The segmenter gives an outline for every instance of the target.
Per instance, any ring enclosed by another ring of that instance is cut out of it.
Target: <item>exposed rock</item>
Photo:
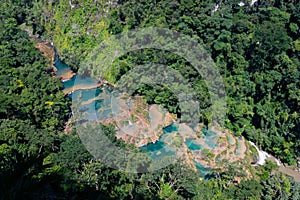
[[[70,88],[66,89],[63,90],[63,92],[65,95],[70,94],[75,91],[78,90],[84,90],[93,89],[101,86],[101,85],[99,82],[98,84],[92,85],[76,85]]]
[[[156,142],[163,133],[163,128],[173,123],[176,116],[165,111],[158,105],[148,105],[145,101],[141,96],[129,97],[122,94],[114,99],[112,100],[112,104],[113,118],[108,118],[104,120],[100,120],[101,123],[106,124],[114,123],[117,128],[117,133],[116,137],[123,140],[127,143],[133,144],[138,147],[143,146],[147,144],[152,142]]]
[[[75,73],[71,70],[69,71],[68,72],[63,74],[59,76],[56,76],[63,82],[68,81],[70,79],[75,75],[77,74]]]
[[[43,56],[46,57],[50,62],[51,60],[50,67],[53,68],[53,71],[56,72],[56,67],[55,69],[54,64],[55,52],[53,46],[48,42],[46,42],[38,41],[36,47],[38,49],[41,51]]]

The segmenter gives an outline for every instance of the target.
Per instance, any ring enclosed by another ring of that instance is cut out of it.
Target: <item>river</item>
[[[227,159],[231,162],[243,160],[249,150],[244,139],[241,140],[234,137],[226,131],[209,130],[202,128],[198,128],[200,131],[200,136],[195,134],[195,131],[185,124],[172,123],[173,117],[168,117],[171,119],[164,127],[160,136],[155,135],[155,140],[147,143],[146,141],[142,142],[139,146],[141,150],[145,150],[151,153],[151,159],[160,159],[163,157],[177,154],[186,157],[187,162],[192,161],[193,168],[198,170],[202,177],[208,177],[211,169],[217,167],[210,161],[204,162],[205,157],[200,153],[204,149],[209,150],[210,153],[215,156],[211,158],[216,164],[223,159]],[[105,120],[112,117],[112,110],[111,97],[112,87],[109,85],[105,86],[103,80],[99,81],[92,78],[88,75],[80,75],[76,74],[51,51],[51,46],[47,43],[38,42],[37,48],[41,50],[45,56],[52,60],[52,67],[54,63],[55,76],[59,77],[63,84],[64,88],[63,92],[71,98],[76,98],[80,97],[83,102],[84,109],[88,112],[91,110],[98,110],[97,117],[101,120]],[[264,151],[260,150],[253,142],[248,143],[254,146],[258,153],[257,161],[253,166],[265,165],[266,159],[270,158],[278,164],[280,172],[293,176],[298,181],[300,181],[300,173],[284,166],[276,159]],[[128,126],[132,126],[136,123],[129,119]],[[162,112],[162,109],[155,112]],[[150,119],[148,121],[156,121]],[[151,116],[150,111],[148,116]],[[225,150],[228,153],[224,154]],[[184,132],[184,134],[177,135]]]

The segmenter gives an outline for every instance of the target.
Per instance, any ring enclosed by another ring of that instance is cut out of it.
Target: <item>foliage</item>
[[[271,1],[265,1],[250,7],[241,7],[236,4],[239,2],[222,2],[220,9],[211,15],[213,5],[207,2],[189,1],[184,3],[175,1],[163,1],[142,3],[138,1],[123,2],[108,17],[112,21],[109,28],[111,32],[116,33],[133,28],[154,26],[167,28],[180,31],[197,39],[211,54],[224,78],[227,94],[227,112],[226,127],[232,130],[237,135],[243,135],[259,144],[262,148],[274,154],[287,164],[295,164],[295,159],[299,154],[299,99],[299,57],[297,32],[299,23],[299,4],[283,3],[278,4]],[[155,50],[144,50],[129,53],[116,61],[113,65],[121,67],[118,74],[111,74],[113,80],[118,80],[120,76],[131,70],[135,64],[160,63],[170,66],[185,76],[193,86],[201,105],[200,121],[206,124],[210,121],[209,109],[211,105],[205,84],[197,72],[188,63],[177,56],[167,52]],[[141,94],[145,95],[149,102],[161,103],[170,111],[181,115],[176,97],[172,92],[156,85],[146,85],[137,90]],[[118,31],[116,31],[115,21],[118,21]]]
[[[88,153],[75,133],[67,134],[62,133],[70,108],[69,102],[63,95],[60,81],[50,76],[48,64],[25,32],[18,27],[24,23],[31,28],[33,34],[52,40],[62,58],[75,69],[93,47],[110,36],[132,28],[157,26],[179,31],[198,40],[211,55],[224,79],[227,95],[227,110],[226,127],[237,135],[243,135],[286,163],[295,165],[295,159],[300,153],[299,103],[300,99],[299,81],[300,31],[300,4],[296,1],[276,1],[270,0],[258,1],[252,6],[238,6],[239,1],[219,1],[218,11],[212,12],[216,1],[179,1],[175,0],[155,1],[141,0],[119,1],[80,0],[72,1],[18,1],[3,0],[0,6],[0,167],[0,199],[7,199],[182,199],[299,199],[300,185],[292,179],[282,174],[271,174],[275,166],[269,163],[260,169],[258,175],[248,180],[246,170],[234,164],[215,171],[208,181],[201,181],[196,174],[180,162],[157,171],[141,174],[130,174],[111,169],[95,159]],[[143,51],[130,52],[111,64],[115,70],[106,73],[109,80],[117,81],[137,64],[158,63],[167,65],[176,70],[193,86],[203,112],[199,115],[199,121],[208,124],[210,120],[210,98],[204,81],[188,62],[172,53],[150,49]],[[173,91],[161,86],[147,84],[135,89],[137,93],[144,95],[149,103],[158,103],[180,116],[178,101]],[[106,136],[119,147],[136,151],[134,147],[127,145],[116,138],[113,127],[104,127]],[[175,89],[185,88],[181,86]]]

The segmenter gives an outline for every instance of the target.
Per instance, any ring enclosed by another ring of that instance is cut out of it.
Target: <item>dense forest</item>
[[[200,180],[197,173],[189,169],[182,163],[177,163],[157,171],[140,174],[131,174],[109,168],[92,157],[82,144],[75,130],[67,134],[63,130],[69,116],[71,102],[62,92],[63,86],[58,79],[51,77],[52,70],[49,63],[35,47],[36,43],[30,37],[35,35],[49,41],[53,41],[61,58],[76,71],[91,49],[111,35],[139,27],[160,27],[178,31],[197,39],[211,55],[225,81],[227,108],[225,126],[237,136],[241,135],[254,142],[260,147],[278,158],[287,165],[296,166],[300,155],[300,120],[299,116],[300,104],[300,5],[299,1],[259,0],[253,5],[246,1],[241,6],[237,0],[227,1],[170,0],[158,1],[143,0],[117,1],[79,0],[73,1],[21,1],[3,0],[0,5],[0,100],[0,199],[7,199],[296,199],[300,198],[300,183],[287,175],[276,173],[276,164],[269,162],[265,165],[253,168],[253,177],[245,177],[238,165],[225,165],[221,171],[213,171],[214,177],[206,181]],[[116,80],[136,64],[155,62],[169,65],[183,72],[194,88],[203,110],[209,110],[210,102],[205,83],[186,61],[167,52],[152,50],[132,52],[118,59],[113,65],[116,73],[108,72],[108,76]],[[139,87],[138,93],[146,97],[148,103],[160,104],[180,116],[180,110],[172,93],[158,86]],[[126,146],[125,142],[116,140],[114,126],[104,126],[105,133],[115,144]],[[200,123],[208,124],[210,120],[210,112],[203,112],[199,118]],[[243,177],[238,183],[234,181],[236,176]]]
[[[227,96],[227,110],[226,127],[233,131],[235,135],[243,135],[248,139],[255,142],[264,149],[289,164],[296,164],[296,158],[299,154],[300,143],[299,116],[299,41],[299,14],[300,4],[292,1],[285,3],[281,1],[263,1],[252,5],[239,6],[237,1],[230,1],[222,2],[218,10],[212,13],[215,4],[211,2],[191,1],[136,1],[101,3],[103,2],[74,1],[74,7],[70,7],[69,2],[62,1],[58,3],[40,4],[34,8],[34,13],[39,12],[38,18],[33,19],[37,34],[41,32],[55,42],[63,59],[76,70],[81,62],[93,47],[112,34],[117,34],[123,31],[139,27],[160,27],[178,31],[197,39],[211,55],[224,79]],[[131,52],[114,63],[115,71],[124,73],[137,64],[153,62],[166,64],[182,71],[196,89],[197,96],[201,101],[201,106],[203,110],[211,105],[205,84],[200,76],[195,75],[195,70],[184,60],[164,52],[150,50],[139,52]],[[176,100],[169,92],[164,92],[162,88],[151,86],[153,92],[149,92],[149,89],[140,88],[139,92],[147,96],[148,101],[165,105],[171,112],[180,113]],[[206,124],[209,120],[209,113],[203,112],[199,118]],[[115,73],[106,75],[111,76],[118,78],[120,74]]]

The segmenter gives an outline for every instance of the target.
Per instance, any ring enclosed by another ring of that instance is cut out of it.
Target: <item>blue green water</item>
[[[79,109],[83,115],[85,119],[90,120],[101,120],[113,117],[112,111],[111,109],[112,105],[111,96],[110,97],[111,92],[108,88],[104,88],[106,94],[103,94],[103,87],[98,87],[98,88],[83,90],[77,90],[68,96],[72,98],[73,101],[84,102],[101,95],[101,99],[97,100],[85,105],[80,106]],[[166,138],[170,133],[178,131],[178,127],[174,124],[171,124],[163,129],[163,134],[156,143],[151,143],[140,148],[143,151],[150,153],[150,157],[155,160],[159,160],[167,156],[173,156],[177,154],[164,142]],[[63,82],[65,90],[74,86],[74,84],[88,86],[97,84],[97,81],[88,76],[76,75],[70,79]],[[217,143],[218,134],[208,130],[204,129],[202,130],[205,143],[211,148],[215,148],[218,144]],[[57,69],[56,75],[60,76],[70,71],[70,67],[65,64],[57,57],[55,60],[55,66]],[[185,143],[191,151],[196,150],[201,150],[202,146],[194,142],[193,139],[187,139]],[[207,177],[209,173],[210,169],[205,167],[200,164],[195,162],[195,164],[199,172],[202,177]],[[129,101],[129,107],[132,106]]]
[[[58,56],[56,56],[54,62],[54,64],[57,70],[56,73],[57,76],[62,76],[62,75],[67,73],[71,70],[70,67],[61,61]]]
[[[112,112],[110,108],[111,107],[110,94],[111,91],[108,88],[98,87],[97,88],[81,90],[76,90],[68,95],[74,102],[82,103],[99,96],[99,95],[103,95],[103,98],[94,101],[88,104],[79,106],[79,111],[83,114],[83,118],[87,120],[101,120],[109,118],[107,117],[112,117]],[[97,84],[97,80],[94,79],[87,75],[75,75],[70,79],[62,82],[65,89],[72,88],[74,85],[93,86]],[[71,70],[69,66],[64,63],[57,57],[55,59],[55,66],[57,70],[56,73],[57,76],[61,76],[67,73]],[[105,91],[105,97],[103,94],[103,88]]]
[[[104,120],[113,116],[111,108],[111,95],[110,91],[103,87],[98,87],[98,88],[83,90],[77,90],[75,91],[70,95],[73,101],[76,102],[82,103],[87,101],[96,97],[99,97],[99,99],[93,101],[87,104],[79,106],[80,111],[87,120]]]
[[[143,146],[142,145],[141,150],[146,150],[148,152],[154,152],[154,153],[158,151],[159,151],[164,148],[165,144],[165,143],[159,140],[154,143],[151,143],[145,146]]]
[[[173,123],[163,129],[164,133],[170,133],[178,131],[178,127]]]
[[[217,141],[219,137],[216,133],[207,129],[202,129],[202,131],[204,139],[204,143],[209,146],[209,148],[213,149],[214,148],[218,147],[218,143]]]
[[[207,137],[213,137],[218,136],[216,133],[210,130],[203,128],[202,131],[203,135]]]
[[[79,85],[83,85],[88,86],[97,84],[97,80],[94,79],[88,76],[80,75],[75,75],[70,79],[62,82],[65,89],[68,89],[74,86],[74,84]],[[55,59],[54,64],[57,70],[56,72],[56,76],[61,76],[71,71],[71,68],[60,60],[56,55]]]
[[[200,176],[205,177],[203,178],[208,179],[210,177],[209,174],[211,170],[210,168],[207,168],[202,165],[199,163],[194,161],[195,165],[197,169],[200,174]]]
[[[211,149],[218,147],[218,143],[217,141],[219,137],[218,136],[215,132],[206,129],[202,129],[202,134],[203,132],[202,138],[204,139],[204,143]],[[196,143],[196,140],[191,138],[187,138],[189,139],[186,139],[185,143],[188,147],[189,149],[193,151],[194,150],[199,150],[203,149],[202,145]]]
[[[103,93],[102,88],[100,87],[96,88],[83,90],[77,90],[73,92],[70,96],[72,96],[72,99],[77,101],[80,102],[84,102],[96,97],[101,94]]]
[[[76,79],[76,75],[75,74],[72,78],[66,81],[62,82],[65,89],[68,89],[73,87],[74,85],[74,83]]]
[[[218,137],[218,135],[214,132],[206,129],[202,129],[202,133],[203,133],[201,137],[204,139],[204,143],[211,149],[216,148],[218,145],[218,141],[217,143]],[[196,167],[201,176],[205,178],[205,179],[209,179],[211,176],[210,171],[212,170],[209,168],[207,168],[202,165],[201,164],[194,161]],[[195,139],[190,138],[186,140],[185,143],[191,151],[200,150],[204,149],[203,148],[203,146],[199,144],[197,144]]]
[[[147,145],[140,147],[141,150],[150,153],[150,156],[153,160],[160,159],[166,156],[172,156],[176,155],[176,152],[175,152],[167,145],[163,142],[166,137],[171,133],[175,131],[178,131],[178,127],[173,124],[171,124],[163,129],[163,134],[159,139],[159,140],[154,143],[151,143]]]
[[[203,147],[199,144],[196,144],[194,140],[195,139],[190,138],[188,139],[186,139],[185,143],[188,147],[189,149],[193,151],[194,150],[201,150],[202,148]]]
[[[75,75],[70,79],[68,80],[63,82],[63,85],[65,89],[68,89],[72,87],[76,84],[77,85],[92,86],[97,84],[97,81],[94,79],[90,77],[79,75]]]
[[[157,142],[149,144],[145,146],[141,147],[141,150],[144,150],[151,153],[150,156],[153,160],[162,158],[165,156],[169,156],[176,155],[176,152],[172,151],[169,146],[165,143],[164,142],[165,139],[170,133],[178,131],[178,127],[174,124],[171,124],[171,125],[163,129],[164,133],[159,139]],[[218,137],[216,133],[205,129],[203,129],[203,137],[206,143],[210,148],[214,148],[217,144],[217,139]],[[198,163],[194,161],[197,169],[200,174],[200,176],[204,177],[206,179],[210,178],[210,173],[211,169],[205,167],[199,163]],[[196,144],[195,139],[188,138],[185,142],[188,147],[191,151],[197,150],[201,150],[203,148],[200,144]]]

